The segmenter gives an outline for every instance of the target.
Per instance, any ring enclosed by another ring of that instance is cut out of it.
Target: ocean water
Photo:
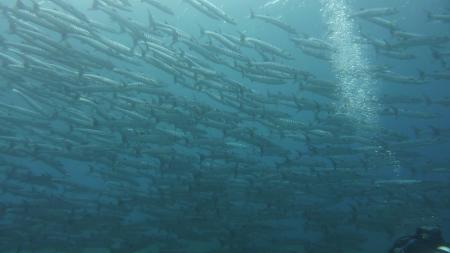
[[[397,237],[414,234],[416,228],[425,225],[440,226],[444,237],[450,238],[450,1],[446,0],[346,0],[72,0],[20,1],[0,0],[0,252],[108,252],[112,253],[177,252],[265,252],[269,253],[387,252]]]

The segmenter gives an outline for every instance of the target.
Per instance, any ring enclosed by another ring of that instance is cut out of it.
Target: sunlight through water
[[[351,8],[347,5],[345,0],[321,0],[322,14],[329,30],[328,38],[334,44],[336,49],[332,55],[332,66],[338,80],[340,86],[341,98],[341,106],[339,107],[342,113],[346,114],[348,118],[356,123],[363,122],[376,126],[380,124],[377,113],[381,109],[377,107],[376,98],[376,91],[374,88],[377,82],[372,78],[369,59],[365,54],[366,50],[360,43],[356,43],[357,37],[359,32],[351,17]],[[376,152],[385,157],[390,164],[394,176],[400,176],[401,168],[400,162],[393,151],[380,146]],[[377,133],[371,133],[376,135]]]
[[[329,29],[329,40],[335,45],[336,49],[332,56],[332,66],[340,85],[342,99],[341,112],[348,114],[353,120],[360,121],[365,121],[376,124],[378,122],[376,113],[377,109],[374,102],[375,95],[374,86],[375,82],[371,76],[368,59],[364,54],[365,51],[361,44],[355,42],[356,38],[357,30],[350,16],[350,9],[347,5],[344,0],[322,0],[322,13],[327,25]]]

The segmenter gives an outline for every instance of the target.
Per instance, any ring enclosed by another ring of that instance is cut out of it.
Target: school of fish
[[[372,49],[375,55],[391,62],[404,62],[427,56],[436,71],[419,70],[415,76],[400,73],[390,65],[374,63],[367,67],[378,86],[393,87],[399,91],[382,94],[373,99],[379,120],[401,122],[402,129],[389,128],[366,120],[357,120],[345,110],[347,101],[338,82],[306,68],[297,60],[306,58],[328,67],[339,48],[324,34],[322,38],[306,35],[298,24],[290,24],[259,9],[250,10],[247,17],[237,17],[227,10],[226,0],[181,0],[178,7],[161,0],[93,0],[89,11],[77,7],[74,0],[18,0],[13,3],[0,2],[0,22],[4,28],[0,39],[0,252],[83,252],[88,249],[111,253],[178,252],[247,252],[276,253],[381,252],[396,236],[412,231],[419,225],[449,223],[450,193],[450,160],[429,158],[423,151],[437,146],[448,149],[450,135],[449,109],[450,95],[434,96],[416,95],[415,89],[434,89],[433,83],[450,81],[450,33],[428,35],[404,30],[391,20],[402,12],[394,7],[369,8],[354,11],[346,18],[361,25],[361,31],[353,43]],[[181,8],[210,22],[197,25],[199,33],[193,34],[158,17],[180,15]],[[271,41],[240,27],[243,19],[258,26],[277,30],[284,35]],[[449,9],[439,12],[422,13],[429,24],[450,25]],[[383,39],[364,31],[368,25],[384,30],[390,39]],[[371,251],[366,245],[374,242],[373,233],[386,240]],[[138,9],[145,10],[146,19],[142,20],[133,14]],[[218,24],[232,28],[234,33],[213,28]],[[277,44],[281,40],[293,46],[288,49]],[[263,8],[281,3],[271,0]],[[102,14],[108,21],[97,19]]]

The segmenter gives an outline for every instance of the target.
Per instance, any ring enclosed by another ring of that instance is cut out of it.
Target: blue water
[[[122,88],[136,81],[107,67],[96,67],[80,58],[70,60],[83,67],[78,69],[63,61],[65,54],[56,54],[37,39],[26,40],[11,29],[13,11],[4,11],[0,16],[1,34],[3,41],[42,46],[45,56],[25,52],[22,56],[6,43],[0,51],[19,60],[22,65],[16,66],[1,57],[0,88],[0,199],[0,252],[296,252],[300,253],[345,252],[387,252],[396,238],[412,234],[419,225],[436,225],[441,227],[444,237],[450,238],[450,104],[437,103],[450,97],[448,55],[439,60],[433,57],[432,51],[450,53],[450,21],[429,20],[427,13],[450,16],[450,2],[445,0],[416,1],[406,0],[375,1],[313,0],[208,0],[235,20],[235,25],[210,18],[183,0],[159,0],[175,13],[168,15],[141,1],[129,0],[130,6],[123,5],[127,11],[111,8],[126,20],[138,23],[154,42],[174,54],[181,65],[187,55],[215,74],[195,74],[192,67],[170,65],[184,71],[180,78],[166,72],[155,64],[143,61],[140,52],[144,47],[134,47],[130,29],[123,28],[100,9],[92,9],[92,1],[66,1],[78,11],[118,32],[99,31],[99,36],[113,40],[134,49],[129,57],[140,64],[133,64],[96,50],[71,36],[76,33],[61,34],[43,27],[31,20],[27,20],[63,49],[71,48],[111,62],[115,67],[150,77],[166,85],[158,90],[171,95],[156,95],[141,91],[126,91]],[[217,33],[259,39],[281,49],[293,58],[287,59],[240,45],[238,53],[251,59],[242,66],[249,67],[256,61],[270,61],[305,71],[314,77],[304,78],[288,78],[285,83],[275,85],[250,80],[245,72],[232,68],[240,61],[221,56],[229,65],[215,63],[166,33],[148,28],[148,11],[155,21],[175,27],[192,38],[191,42],[205,48],[209,45],[225,47],[212,38],[201,34],[201,29]],[[364,36],[387,43],[392,49],[403,40],[394,37],[397,30],[425,36],[442,36],[446,41],[438,45],[424,44],[416,47],[400,48],[400,52],[414,55],[415,59],[401,60],[384,56]],[[394,23],[398,29],[388,30],[359,17],[349,18],[354,12],[372,8],[397,8],[398,14],[381,17]],[[308,55],[293,43],[292,38],[317,38],[333,46],[327,61]],[[231,88],[230,81],[239,82],[247,96],[233,92],[191,88],[201,80],[214,80]],[[336,88],[333,100],[304,89],[314,80],[329,80]],[[113,87],[88,78],[91,73],[118,82],[117,91],[90,92],[76,90],[91,86]],[[250,11],[275,18],[295,28],[298,34],[291,34],[261,20],[249,18]],[[384,80],[374,68],[384,68],[423,83],[409,84]],[[32,72],[39,65],[26,55],[72,70],[72,74],[47,66],[47,72]],[[409,97],[419,101],[412,103],[384,103],[386,96]],[[49,1],[38,1],[40,8],[52,8],[70,16],[74,14]],[[42,20],[48,17],[38,15],[44,11],[31,8],[32,1],[24,1],[31,14]],[[296,108],[293,98],[313,101],[311,106]],[[431,75],[437,71],[447,73],[447,79],[437,80]],[[8,78],[8,73],[16,73],[24,79],[19,81]],[[14,8],[16,1],[2,0],[0,4]],[[24,97],[29,97],[44,109],[43,113]],[[32,115],[12,109],[6,105],[31,111]],[[230,96],[226,99],[214,99],[211,94]],[[79,122],[87,118],[94,121],[89,126]],[[345,19],[339,19],[339,8],[344,9]],[[87,103],[80,102],[80,97],[91,101]],[[356,142],[361,137],[367,142]]]

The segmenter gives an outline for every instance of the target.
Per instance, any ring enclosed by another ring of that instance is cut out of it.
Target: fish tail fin
[[[243,66],[240,66],[241,77],[245,77],[245,71]]]
[[[316,147],[313,145],[309,143],[310,141],[309,139],[308,141],[309,145],[308,143],[307,147],[310,154],[317,155],[319,153],[317,147]]]
[[[136,52],[136,48],[140,47],[139,46],[139,39],[133,36],[132,41],[133,45],[130,48],[130,53],[133,54]]]
[[[119,25],[120,29],[119,33],[125,33],[126,31],[125,27],[123,25]]]
[[[429,125],[430,130],[431,129],[433,136],[433,137],[437,137],[440,136],[440,132],[439,128],[436,127],[432,125]]]
[[[330,162],[333,167],[333,170],[336,171],[338,166],[336,160],[332,157],[328,157],[328,158]]]
[[[310,73],[306,73],[304,77],[304,81],[307,81],[311,79],[315,78],[314,74]]]
[[[278,172],[281,168],[282,170],[283,163],[286,161],[282,162],[275,163],[275,167]]]
[[[7,48],[5,41],[5,39],[1,34],[0,37],[0,47],[3,48]]]
[[[389,27],[389,31],[392,36],[393,36],[395,32],[400,30],[400,28],[398,24],[398,21],[392,21],[392,26]]]
[[[304,85],[305,87],[305,83],[303,82],[299,82],[298,85],[298,89],[299,91],[303,91],[305,89]],[[294,94],[292,95],[294,103],[296,102],[295,100],[296,98]]]
[[[430,11],[426,10],[425,13],[426,13],[427,21],[427,22],[431,22],[433,19],[432,13]]]
[[[383,39],[384,44],[385,42],[385,47],[388,49],[392,49],[392,45],[391,44],[387,39]]]
[[[202,38],[205,34],[205,30],[200,24],[199,27],[200,31],[200,35]]]
[[[151,15],[151,11],[147,8],[147,13],[148,25],[150,29],[151,30],[155,30],[156,28],[155,22],[152,13]]]
[[[6,19],[9,19],[8,12],[8,8],[6,6],[2,6],[0,3],[1,14],[2,14],[8,18]]]
[[[14,21],[10,21],[9,24],[9,28],[8,26],[9,30],[9,33],[12,34],[16,34],[17,30],[17,26],[15,22]]]
[[[172,45],[178,42],[179,41],[179,37],[178,33],[174,30],[173,29],[172,37],[172,41],[171,45]]]
[[[74,127],[71,123],[69,126],[69,131],[71,134],[74,130]]]
[[[199,160],[201,164],[205,159],[206,161],[206,155],[200,153],[199,156]]]
[[[392,28],[392,26],[389,30],[391,36],[394,37],[395,36],[395,32],[398,30],[396,28]]]
[[[302,104],[301,103],[298,99],[296,95],[293,94],[292,97],[293,95],[293,99],[296,106],[297,112],[300,112],[304,110],[302,109],[304,109]]]
[[[67,41],[67,36],[68,36],[67,32],[63,31],[60,33],[61,37],[61,41],[64,41],[62,42]]]
[[[373,47],[374,49],[376,54],[378,55],[380,52],[380,48],[379,47],[374,45]]]
[[[320,103],[316,101],[314,101],[316,111],[315,109],[315,112],[319,114],[320,113],[322,108],[321,107]]]
[[[78,71],[77,75],[79,80],[81,80],[82,79],[85,72],[85,69],[82,67],[81,66],[78,70]]]
[[[437,60],[442,59],[441,55],[438,50],[434,49],[436,48],[431,47],[431,49],[430,47],[433,59]]]
[[[397,107],[393,106],[391,106],[391,109],[395,117],[398,117],[399,115],[399,109]]]
[[[238,68],[238,64],[236,60],[234,60],[233,62],[233,66],[236,70]]]
[[[255,17],[255,14],[253,10],[254,9],[250,9],[250,14],[249,18],[252,19],[256,18]]]
[[[424,80],[426,76],[425,70],[424,72],[422,69],[418,69],[419,78],[420,80]]]
[[[147,55],[148,47],[147,50],[144,50],[142,47],[141,49],[141,55],[139,55],[143,58],[145,58]]]
[[[395,36],[395,32],[399,31],[399,28],[394,26],[395,27],[390,27],[389,30],[391,36],[394,37]]]
[[[416,139],[421,137],[421,133],[422,131],[419,127],[415,126],[412,126],[412,127],[414,134],[414,135]]]
[[[25,69],[28,69],[30,67],[30,63],[29,59],[25,58],[23,60],[23,65]]]
[[[33,0],[32,0],[33,6],[33,12],[39,12],[40,10],[40,4],[37,2]]]
[[[371,39],[370,38],[367,34],[360,29],[360,31],[361,37],[367,40]]]
[[[22,9],[26,8],[25,4],[21,1],[23,0],[17,0],[14,6],[16,9]]]
[[[90,10],[98,10],[98,9],[101,4],[98,0],[93,0],[92,4],[90,8]]]
[[[245,43],[246,41],[246,37],[244,33],[240,32],[239,31],[240,35],[240,41],[241,43]]]
[[[426,105],[432,105],[433,103],[432,99],[428,96],[425,94],[423,94],[423,95]]]

